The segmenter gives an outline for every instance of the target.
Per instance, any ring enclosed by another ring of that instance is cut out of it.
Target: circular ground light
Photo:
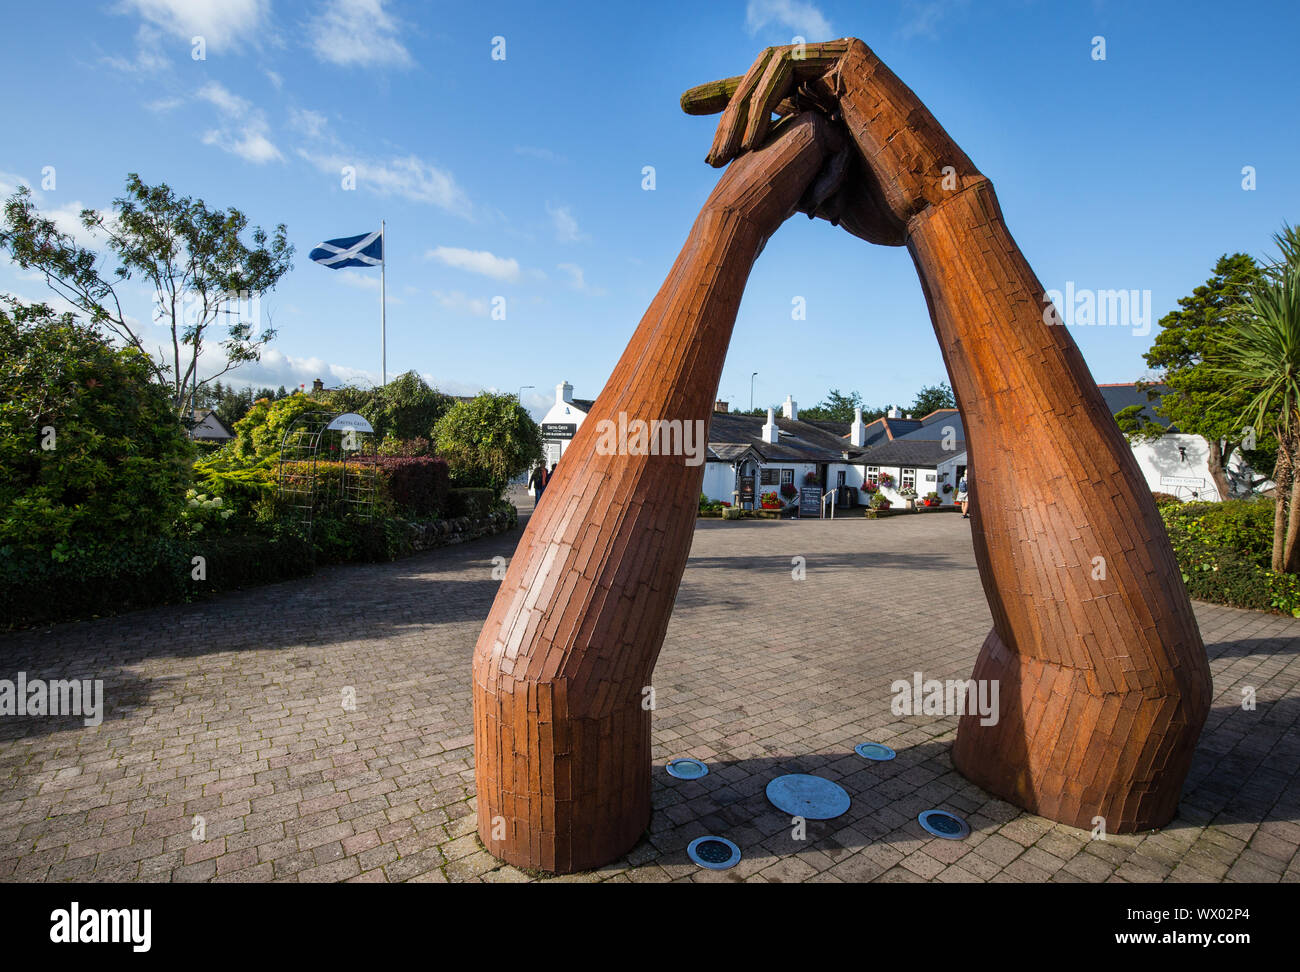
[[[953,840],[963,839],[969,835],[970,828],[966,821],[948,812],[940,810],[928,810],[918,815],[918,822],[929,833],[937,837]]]
[[[894,759],[896,754],[893,749],[880,743],[868,742],[863,742],[854,747],[856,753],[864,758],[875,761],[886,761]]]
[[[687,847],[688,856],[696,863],[705,868],[715,870],[729,869],[740,861],[741,853],[737,845],[724,838],[713,836],[703,836],[693,840]]]
[[[849,796],[843,788],[831,781],[820,777],[803,774],[789,774],[774,779],[766,786],[766,795],[770,802],[785,813],[809,819],[831,819],[841,815],[849,809],[851,801]]]
[[[701,761],[689,758],[681,758],[669,762],[666,766],[666,771],[675,778],[691,780],[700,778],[708,774],[709,770],[707,765]]]

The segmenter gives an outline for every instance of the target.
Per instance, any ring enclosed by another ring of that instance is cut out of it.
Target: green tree
[[[154,381],[147,357],[135,348],[118,348],[69,313],[58,315],[46,304],[26,305],[8,297],[0,298],[0,547],[46,552],[60,561],[98,549],[117,549],[167,532],[182,507],[194,452],[164,390]]]
[[[284,435],[298,417],[307,412],[328,410],[326,406],[309,396],[299,392],[273,401],[267,398],[262,398],[252,404],[246,415],[234,424],[235,439],[231,444],[235,456],[243,460],[254,462],[265,462],[278,457]]]
[[[828,393],[826,399],[819,404],[800,410],[799,415],[801,419],[813,421],[829,421],[851,423],[855,417],[855,408],[863,408],[864,421],[869,422],[885,414],[886,408],[875,409],[865,406],[861,394],[855,391],[845,394],[836,389],[831,389]],[[766,415],[765,409],[757,414]]]
[[[1300,413],[1300,232],[1286,224],[1274,238],[1282,255],[1245,283],[1228,307],[1228,325],[1208,353],[1209,367],[1204,370],[1220,384],[1219,404],[1233,407],[1246,400],[1237,415],[1237,422],[1271,429],[1280,447],[1273,479],[1276,484],[1272,562],[1274,571],[1300,572]]]
[[[543,456],[540,429],[514,395],[491,394],[484,392],[472,400],[456,402],[438,421],[433,434],[438,454],[447,460],[454,485],[492,488],[499,498],[511,479],[533,466]]]
[[[293,250],[282,223],[271,236],[258,226],[251,230],[251,246],[240,237],[248,227],[247,217],[237,209],[209,209],[203,201],[177,195],[165,184],[148,186],[133,172],[127,178],[125,195],[114,200],[111,214],[83,209],[80,222],[106,247],[105,259],[117,264],[106,277],[99,252],[83,247],[37,210],[28,187],[20,187],[5,204],[0,245],[21,268],[38,270],[54,292],[71,303],[86,320],[142,353],[156,381],[168,388],[177,415],[190,413],[202,387],[244,363],[260,359],[261,350],[275,335],[259,302],[291,267]],[[124,310],[116,287],[136,277],[146,281],[154,291],[154,319],[170,329],[170,349],[158,348],[155,359],[138,324]],[[215,342],[226,362],[217,373],[200,379],[197,364],[206,347],[210,359]]]
[[[413,369],[383,385],[369,390],[352,386],[326,391],[320,399],[335,411],[353,411],[365,417],[371,423],[379,440],[390,437],[402,440],[421,438],[431,439],[436,422],[454,405],[455,399],[430,387]]]
[[[937,410],[955,408],[956,404],[951,387],[944,381],[939,384],[932,386],[923,386],[918,393],[910,410],[913,416],[919,419]]]
[[[1219,257],[1211,277],[1178,302],[1180,308],[1162,317],[1151,348],[1145,355],[1146,364],[1159,374],[1155,382],[1138,382],[1138,387],[1154,402],[1153,411],[1183,433],[1203,436],[1209,445],[1208,470],[1221,499],[1227,499],[1234,493],[1226,472],[1234,453],[1251,440],[1251,429],[1240,420],[1251,396],[1241,387],[1224,388],[1222,378],[1205,363],[1229,329],[1231,309],[1259,276],[1259,267],[1250,256],[1238,253]],[[1115,415],[1122,431],[1132,439],[1158,439],[1168,431],[1163,424],[1149,420],[1140,406],[1130,406]],[[1276,443],[1264,428],[1254,430],[1256,450],[1245,456],[1253,467],[1267,474],[1276,454]],[[1162,383],[1168,390],[1161,396],[1153,387]]]

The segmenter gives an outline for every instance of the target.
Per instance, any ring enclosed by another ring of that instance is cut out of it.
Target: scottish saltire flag
[[[314,261],[333,269],[379,266],[383,263],[383,239],[382,230],[356,236],[323,241],[310,251],[309,258]]]

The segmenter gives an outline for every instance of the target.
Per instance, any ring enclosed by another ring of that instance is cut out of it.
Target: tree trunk
[[[1207,467],[1218,494],[1220,500],[1226,500],[1232,497],[1229,483],[1226,473],[1226,460],[1231,456],[1232,448],[1231,442],[1226,452],[1217,438],[1208,438],[1209,450]]]
[[[1287,503],[1293,479],[1293,461],[1287,436],[1279,429],[1277,433],[1279,444],[1279,451],[1274,476],[1274,499],[1275,505],[1273,546],[1271,567],[1276,572],[1284,572],[1286,568],[1286,553],[1288,528]]]
[[[1300,475],[1296,474],[1296,458],[1300,453],[1300,435],[1294,432],[1287,447],[1291,482],[1289,494],[1290,496],[1283,556],[1283,570],[1289,573],[1300,573]],[[1280,504],[1281,498],[1280,494],[1277,500]]]

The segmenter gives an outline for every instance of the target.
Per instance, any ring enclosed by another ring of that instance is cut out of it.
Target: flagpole
[[[386,255],[386,232],[385,221],[381,219],[381,384],[386,385]]]

